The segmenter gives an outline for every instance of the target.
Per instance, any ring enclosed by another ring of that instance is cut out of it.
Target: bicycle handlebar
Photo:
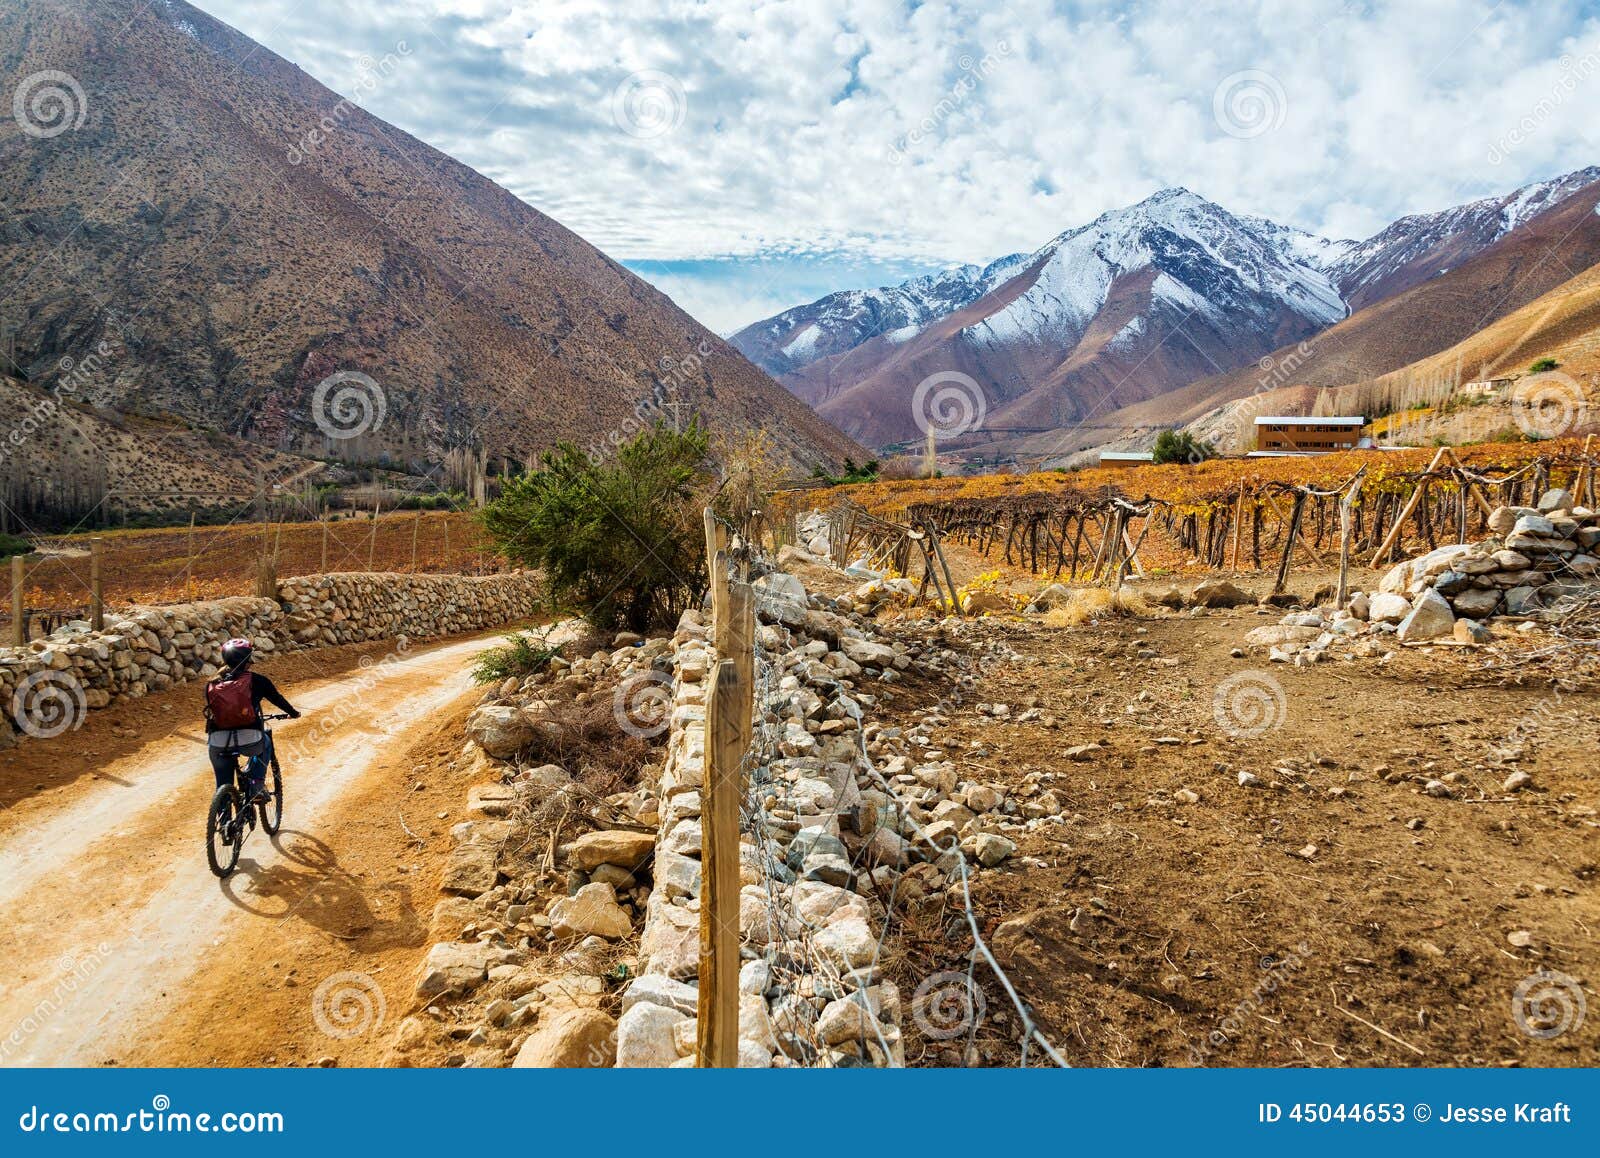
[[[296,718],[284,713],[272,714],[263,713],[262,717],[263,721],[288,720]]]

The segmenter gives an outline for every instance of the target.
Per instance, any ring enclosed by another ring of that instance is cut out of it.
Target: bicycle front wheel
[[[242,848],[246,805],[237,789],[231,784],[218,787],[209,808],[206,822],[207,856],[211,871],[219,878],[227,878],[236,867]]]

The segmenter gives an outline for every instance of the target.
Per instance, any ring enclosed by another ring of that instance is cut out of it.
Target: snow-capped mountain
[[[1550,180],[1534,183],[1501,197],[1489,197],[1438,212],[1412,215],[1399,219],[1374,236],[1360,243],[1330,243],[1343,250],[1323,266],[1354,310],[1388,298],[1460,264],[1580,190],[1600,180],[1600,167],[1589,167]]]
[[[954,372],[971,377],[982,392],[986,432],[1024,433],[1091,421],[1096,414],[1152,398],[1194,381],[1245,367],[1271,351],[1305,340],[1370,304],[1400,293],[1470,258],[1600,178],[1600,168],[1590,168],[1450,210],[1404,218],[1367,241],[1330,240],[1265,219],[1235,214],[1184,188],[1168,189],[1057,237],[1030,255],[1012,255],[985,267],[959,266],[894,287],[835,294],[746,327],[731,342],[830,420],[865,443],[882,446],[918,439],[922,426],[911,405],[916,386],[932,374]]]
[[[1320,251],[1317,238],[1257,219],[1238,217],[1186,189],[1167,189],[1128,209],[1106,213],[1091,224],[1063,234],[1038,251],[1024,267],[1032,270],[1032,282],[1009,302],[966,329],[975,340],[990,343],[1026,339],[1071,345],[1081,339],[1105,306],[1118,279],[1146,269],[1155,272],[1148,291],[1153,303],[1187,314],[1204,313],[1220,324],[1248,325],[1252,319],[1276,329],[1290,315],[1319,328],[1342,318],[1347,310],[1339,293],[1328,277],[1305,260],[1304,253]],[[1128,341],[1147,328],[1129,325],[1117,335]]]
[[[972,303],[1009,278],[1027,262],[1028,254],[1014,254],[982,267],[970,264],[950,267],[894,286],[838,292],[757,323],[738,333],[731,341],[749,358],[777,378],[792,373],[817,360],[846,351],[883,334],[891,341],[907,339],[928,323]]]

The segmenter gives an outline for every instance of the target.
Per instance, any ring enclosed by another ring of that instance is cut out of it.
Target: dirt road
[[[375,1044],[382,993],[351,996],[341,981],[324,990],[298,987],[334,945],[369,949],[418,944],[427,924],[409,906],[409,891],[371,877],[409,877],[440,851],[447,810],[460,807],[460,787],[432,775],[460,745],[459,717],[470,701],[469,661],[496,641],[491,636],[420,649],[328,678],[279,681],[306,719],[280,724],[276,736],[286,778],[285,829],[275,841],[257,829],[247,840],[236,876],[221,883],[206,869],[202,828],[212,785],[190,687],[177,704],[146,701],[136,708],[147,720],[166,718],[118,755],[95,752],[102,740],[115,749],[121,730],[56,741],[63,766],[79,762],[93,770],[39,780],[32,795],[8,782],[0,833],[0,1065],[39,1065],[271,1063]],[[0,777],[13,782],[48,764],[50,745],[37,743],[0,756]],[[371,1009],[361,1034],[352,1034],[351,1010]]]

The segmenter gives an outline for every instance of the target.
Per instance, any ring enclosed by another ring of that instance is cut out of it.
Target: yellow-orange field
[[[1088,468],[1071,472],[1049,471],[1024,474],[993,474],[855,484],[820,492],[816,490],[789,492],[781,497],[784,509],[802,506],[827,506],[837,499],[847,499],[884,518],[899,518],[911,504],[973,498],[1070,492],[1101,494],[1109,492],[1132,499],[1156,498],[1183,509],[1205,510],[1222,496],[1235,492],[1239,482],[1284,482],[1330,489],[1349,479],[1363,465],[1369,466],[1364,490],[1370,493],[1390,478],[1402,486],[1404,474],[1426,470],[1438,449],[1426,447],[1408,450],[1340,452],[1308,457],[1218,459],[1200,463]],[[1491,443],[1451,448],[1456,458],[1470,469],[1514,468],[1538,457],[1576,456],[1583,452],[1585,440],[1573,438],[1535,442]]]
[[[90,539],[101,538],[103,588],[107,606],[170,603],[252,593],[262,552],[277,550],[279,576],[348,571],[485,573],[501,566],[472,515],[465,512],[398,512],[373,520],[366,516],[324,523],[238,523],[226,526],[122,531],[42,539],[39,554],[27,558],[24,589],[27,607],[38,611],[87,607],[90,591]]]

